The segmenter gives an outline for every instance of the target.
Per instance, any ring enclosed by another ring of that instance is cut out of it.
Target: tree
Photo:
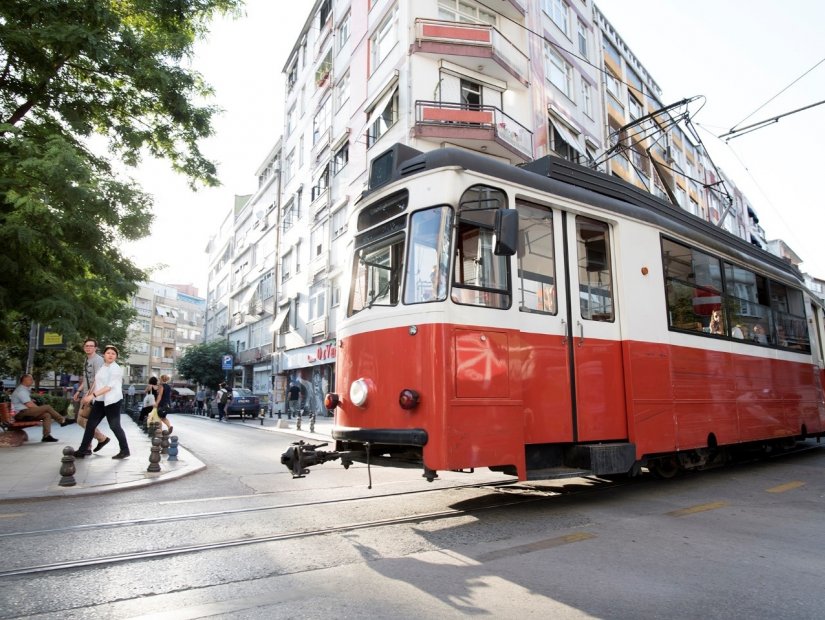
[[[188,347],[183,354],[177,361],[176,366],[177,372],[183,377],[196,384],[213,387],[224,380],[226,374],[221,365],[223,355],[232,353],[232,349],[229,343],[223,340],[219,340]]]
[[[152,199],[120,171],[118,165],[136,166],[146,154],[166,159],[195,186],[217,184],[215,165],[201,154],[197,142],[212,134],[211,119],[217,108],[197,103],[212,93],[199,74],[182,66],[215,14],[236,11],[242,0],[4,0],[0,5],[0,248],[0,344],[14,337],[14,323],[24,318],[46,324],[69,339],[104,333],[112,323],[129,321],[126,303],[146,274],[120,252],[121,242],[146,236],[151,220]]]

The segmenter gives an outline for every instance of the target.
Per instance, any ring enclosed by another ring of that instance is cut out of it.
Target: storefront
[[[317,415],[326,415],[326,410],[323,404],[324,397],[335,385],[336,339],[330,339],[281,353],[280,374],[274,377],[273,386],[273,399],[276,411],[287,412],[287,389],[294,383],[299,386],[301,397],[300,403],[307,412],[313,412]]]

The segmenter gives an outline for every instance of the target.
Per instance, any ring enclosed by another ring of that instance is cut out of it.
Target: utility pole
[[[39,331],[39,324],[32,320],[30,328],[27,359],[25,371],[26,374],[31,374],[33,370],[35,352],[37,347],[37,343]]]

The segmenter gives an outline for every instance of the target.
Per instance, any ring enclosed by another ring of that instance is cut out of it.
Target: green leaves
[[[0,4],[0,248],[0,343],[15,336],[14,321],[25,317],[54,327],[70,338],[96,334],[129,320],[128,300],[146,274],[119,252],[122,241],[142,238],[151,227],[153,200],[132,181],[118,175],[112,161],[135,167],[146,152],[169,161],[172,167],[187,176],[192,186],[217,184],[216,167],[200,153],[198,142],[212,133],[213,107],[199,103],[210,93],[200,75],[178,64],[191,55],[196,38],[203,35],[214,13],[238,10],[239,0],[8,0]]]
[[[195,383],[215,388],[219,382],[224,381],[224,372],[221,368],[221,361],[224,354],[232,353],[231,346],[225,341],[221,340],[191,346],[187,348],[183,355],[177,360],[176,369],[181,376]]]

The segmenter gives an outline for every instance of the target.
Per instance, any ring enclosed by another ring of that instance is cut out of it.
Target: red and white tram
[[[644,466],[662,475],[724,461],[731,449],[744,446],[767,446],[821,435],[825,429],[823,389],[823,312],[820,303],[805,290],[800,273],[786,262],[620,180],[557,158],[545,158],[519,168],[453,148],[422,153],[398,144],[372,162],[370,186],[353,217],[354,235],[351,284],[346,315],[339,326],[336,392],[326,398],[335,413],[336,452],[321,456],[296,450],[283,461],[297,473],[306,473],[304,466],[346,454],[349,458],[418,461],[430,480],[440,471],[486,467],[525,479],[634,473]]]

